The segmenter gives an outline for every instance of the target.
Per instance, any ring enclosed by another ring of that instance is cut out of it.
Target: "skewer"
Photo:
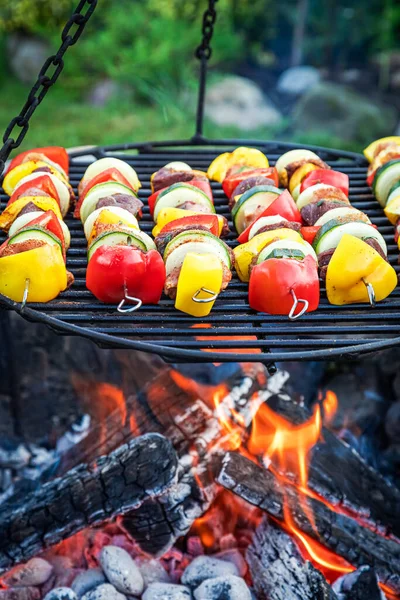
[[[29,290],[30,283],[30,279],[28,277],[25,281],[25,286],[22,300],[21,305],[21,310],[23,310],[24,309],[27,302]]]
[[[219,294],[206,288],[201,288],[192,296],[192,300],[197,303],[209,303],[215,301]],[[198,298],[198,297],[201,292],[203,292],[208,294],[211,296],[208,298]]]
[[[363,283],[364,283],[367,289],[369,300],[369,302],[371,306],[375,306],[376,304],[376,298],[374,289],[371,283],[367,282],[363,279]]]
[[[138,298],[134,297],[128,295],[127,290],[125,287],[125,296],[120,302],[117,308],[117,311],[121,313],[128,313],[133,312],[139,309],[142,305],[142,300]],[[133,305],[129,304],[128,308],[124,308],[124,304],[128,301],[131,301],[135,303]]]
[[[288,316],[289,320],[293,321],[301,317],[308,310],[309,304],[308,300],[302,299],[298,299],[293,289],[290,290],[290,291],[293,298],[293,305],[290,311]],[[298,314],[295,314],[296,309],[299,303],[305,304]]]

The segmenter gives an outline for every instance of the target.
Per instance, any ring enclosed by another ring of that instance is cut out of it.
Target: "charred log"
[[[371,529],[364,527],[353,518],[334,511],[321,501],[303,496],[296,488],[288,483],[283,483],[269,470],[263,468],[236,453],[227,453],[223,460],[217,479],[220,484],[280,521],[284,520],[284,505],[286,504],[296,526],[303,532],[344,558],[355,567],[369,565],[373,567],[380,581],[392,588],[396,593],[400,593],[400,545],[397,541],[383,537]],[[303,508],[306,501],[313,513],[315,525],[311,524]]]
[[[315,445],[310,452],[309,458],[308,484],[311,489],[334,505],[345,507],[366,521],[386,535],[392,534],[400,538],[400,491],[366,463],[355,450],[339,439],[324,427],[322,433],[323,440]],[[276,395],[267,400],[268,404],[273,410],[293,423],[300,424],[309,418],[310,414],[306,408],[299,405],[282,395]],[[285,472],[285,476],[297,483],[297,474]]]
[[[291,537],[271,521],[265,518],[256,531],[252,543],[247,550],[246,557],[248,562],[257,596],[261,600],[338,600],[337,596],[325,579],[321,572],[314,568],[312,564],[302,558],[296,545]]]
[[[386,598],[380,590],[375,572],[370,566],[364,566],[349,574],[347,574],[335,581],[333,588],[338,595],[339,600],[364,600],[368,597],[368,600],[384,600]]]
[[[162,494],[176,481],[178,462],[177,456],[169,440],[157,434],[147,434],[130,442],[107,456],[98,459],[95,464],[79,466],[65,475],[46,484],[23,500],[19,505],[5,505],[0,514],[0,573],[8,570],[17,563],[25,561],[34,555],[91,525],[97,524],[137,508],[147,499]]]

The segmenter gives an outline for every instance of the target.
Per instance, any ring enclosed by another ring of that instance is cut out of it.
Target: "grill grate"
[[[220,295],[210,315],[203,319],[196,319],[175,310],[172,301],[164,298],[158,306],[145,306],[136,312],[124,315],[117,312],[116,307],[99,303],[85,287],[86,255],[86,242],[81,224],[69,216],[66,221],[71,231],[72,241],[68,256],[68,267],[75,275],[75,285],[49,304],[30,304],[24,307],[0,296],[3,306],[15,310],[30,320],[45,323],[59,333],[85,336],[105,347],[136,349],[159,354],[169,360],[189,362],[261,361],[267,363],[275,361],[328,359],[334,356],[350,356],[378,350],[400,344],[400,288],[396,289],[390,297],[373,308],[367,305],[357,305],[336,307],[329,304],[323,290],[318,311],[305,315],[296,322],[290,322],[287,317],[259,314],[249,309],[246,284],[241,283],[235,275],[226,292]],[[71,153],[70,180],[75,189],[87,166],[95,157],[112,156],[122,158],[135,168],[143,185],[139,195],[145,200],[150,193],[150,175],[171,160],[184,160],[194,168],[206,170],[211,161],[221,152],[233,149],[239,145],[251,145],[265,152],[272,165],[284,151],[300,146],[276,142],[260,142],[245,140],[203,141],[195,145],[191,142],[171,142],[89,148]],[[366,163],[362,155],[309,146],[301,146],[310,148],[334,168],[350,175],[350,200],[354,206],[366,212],[385,238],[388,245],[390,262],[399,273],[397,245],[393,242],[393,230],[366,184]],[[219,184],[212,184],[217,213],[230,218],[226,198]],[[141,228],[149,234],[153,225],[146,205]],[[232,233],[228,241],[230,246],[235,246],[235,237]],[[207,324],[207,329],[193,330],[200,324]],[[7,199],[3,192],[1,199],[2,210]]]

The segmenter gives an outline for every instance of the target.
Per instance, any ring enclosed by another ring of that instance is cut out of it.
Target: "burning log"
[[[320,571],[314,568],[312,564],[302,558],[298,549],[292,538],[288,534],[265,518],[257,529],[252,542],[247,551],[246,556],[248,562],[257,596],[261,600],[315,600],[338,600],[336,595]]]
[[[94,464],[80,466],[70,471],[63,476],[44,485],[17,504],[5,504],[0,513],[0,573],[10,569],[16,564],[27,560],[34,555],[91,525],[99,524],[111,518],[136,509],[149,498],[161,495],[176,481],[178,461],[175,451],[170,441],[158,434],[146,434],[121,447],[110,455],[99,458]]]
[[[340,506],[349,510],[378,530],[384,535],[393,535],[400,538],[400,491],[366,463],[355,450],[339,439],[326,428],[322,428],[322,441],[317,442],[310,450],[308,458],[308,487],[331,504],[335,506]],[[310,414],[306,408],[295,403],[288,397],[279,394],[266,399],[268,406],[274,411],[292,423],[297,424],[303,423],[310,418]],[[285,471],[285,475],[295,483],[299,483],[298,473]]]
[[[397,593],[400,593],[400,544],[395,540],[383,537],[373,530],[363,526],[355,519],[333,510],[321,501],[314,498],[307,497],[287,481],[283,482],[270,470],[265,469],[241,455],[230,451],[225,455],[216,480],[223,486],[280,521],[284,521],[288,514],[296,529],[302,532],[334,552],[356,567],[369,565],[373,567],[380,581]],[[305,507],[312,511],[314,523],[311,523],[308,515]]]

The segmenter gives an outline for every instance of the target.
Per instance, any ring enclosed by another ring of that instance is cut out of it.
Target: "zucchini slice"
[[[393,186],[400,181],[400,160],[393,160],[388,162],[379,168],[375,176],[372,189],[376,198],[383,208],[386,206],[389,195],[392,191]]]
[[[168,207],[178,208],[188,201],[206,207],[209,213],[215,213],[214,205],[210,199],[203,191],[196,187],[181,183],[176,183],[163,190],[157,197],[153,218],[156,223],[158,215],[161,210]]]
[[[367,215],[361,211],[352,207],[351,204],[347,206],[339,207],[328,211],[318,219],[314,225],[317,226],[323,226],[328,222],[333,219],[344,218],[350,216],[358,217],[356,219],[366,223],[371,223],[371,222]]]
[[[164,252],[164,259],[166,267],[167,275],[177,266],[181,265],[187,252],[191,252],[203,254],[211,252],[219,257],[226,265],[231,270],[231,261],[228,249],[220,239],[207,232],[194,230],[181,233],[171,240],[167,245]]]
[[[376,239],[386,256],[387,254],[387,247],[384,239],[380,233],[370,224],[362,222],[351,217],[345,217],[338,219],[333,219],[321,227],[316,236],[313,243],[313,247],[317,254],[336,248],[344,234],[347,233],[361,239],[370,238]]]
[[[143,251],[147,250],[145,242],[137,236],[137,231],[132,229],[132,232],[113,231],[104,233],[97,237],[90,246],[88,250],[88,261],[89,261],[97,249],[104,245],[110,246],[117,245],[130,245]]]
[[[270,258],[292,258],[298,260],[303,260],[308,255],[312,256],[317,264],[317,257],[315,252],[311,245],[307,242],[297,242],[289,240],[280,240],[270,244],[263,249],[258,256],[257,263],[258,264]]]
[[[97,202],[102,198],[116,194],[122,194],[129,195],[136,198],[138,196],[128,187],[120,183],[114,182],[106,182],[97,185],[92,188],[85,197],[80,209],[80,219],[84,225],[88,217],[96,208]]]
[[[281,193],[281,190],[273,186],[265,185],[260,185],[249,189],[239,197],[232,209],[232,216],[236,230],[240,234],[246,229],[249,224],[247,220],[261,207],[264,210],[270,206]]]

